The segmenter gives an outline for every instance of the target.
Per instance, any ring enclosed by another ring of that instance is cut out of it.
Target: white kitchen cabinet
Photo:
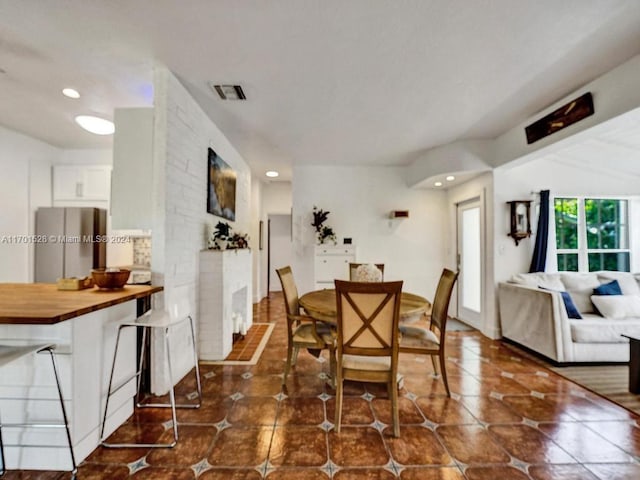
[[[148,230],[152,228],[153,142],[154,108],[124,108],[115,110],[114,120],[115,128],[113,147],[113,169],[111,189],[111,211],[112,229],[141,229]]]
[[[55,165],[53,168],[53,202],[66,201],[109,201],[110,194],[111,174],[111,165]]]
[[[314,271],[315,289],[334,288],[334,279],[349,280],[349,263],[356,262],[356,253],[355,246],[351,245],[335,246],[317,245],[315,249]]]

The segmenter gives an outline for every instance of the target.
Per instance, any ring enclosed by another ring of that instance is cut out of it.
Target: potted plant
[[[210,238],[208,248],[210,249],[225,250],[228,245],[231,232],[231,227],[228,223],[219,221],[214,228]]]
[[[213,229],[208,244],[208,248],[213,250],[242,249],[249,248],[249,238],[248,234],[244,234],[237,232],[233,232],[231,227],[228,223],[219,221]]]
[[[313,213],[313,223],[310,224],[315,228],[317,240],[319,244],[323,244],[332,241],[336,246],[337,242],[335,233],[332,228],[323,224],[327,219],[330,212],[319,209],[314,205],[312,215]]]

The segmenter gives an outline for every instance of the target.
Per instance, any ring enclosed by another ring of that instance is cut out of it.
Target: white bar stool
[[[2,463],[2,467],[0,471],[0,476],[4,475],[6,470],[4,451],[4,445],[2,437],[2,428],[7,427],[11,428],[16,427],[41,428],[65,428],[66,434],[72,465],[72,478],[75,478],[77,467],[74,455],[68,420],[61,388],[55,356],[53,352],[55,344],[40,344],[38,345],[18,346],[0,345],[0,367],[4,366],[23,357],[43,352],[48,352],[51,360],[55,379],[64,423],[44,423],[40,422],[28,423],[29,422],[4,424],[0,423],[0,455]],[[52,445],[46,445],[47,448]]]
[[[134,320],[121,322],[118,329],[114,354],[100,436],[102,446],[112,448],[171,448],[176,445],[178,438],[176,408],[184,408],[195,409],[200,407],[202,402],[202,394],[196,345],[194,321],[190,313],[190,307],[188,299],[188,287],[179,287],[174,290],[174,299],[169,306],[169,311],[163,311],[151,310]],[[104,433],[110,397],[131,380],[137,377],[136,405],[139,408],[171,408],[172,412],[173,436],[173,442],[164,444],[136,443],[106,443],[104,437]],[[170,351],[169,330],[173,327],[189,320],[198,398],[198,403],[190,404],[176,404]],[[169,374],[170,387],[169,392],[170,403],[140,403],[140,386],[147,344],[147,333],[149,329],[158,329],[164,332],[165,354],[165,359]],[[116,388],[112,386],[121,330],[128,327],[143,328],[142,345],[137,371],[131,376],[125,379]]]

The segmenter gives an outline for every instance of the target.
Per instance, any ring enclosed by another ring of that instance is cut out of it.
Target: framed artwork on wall
[[[208,150],[208,173],[207,196],[207,212],[235,222],[236,192],[236,172],[220,157],[210,147]]]

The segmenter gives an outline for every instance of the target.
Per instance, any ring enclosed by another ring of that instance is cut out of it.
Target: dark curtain
[[[540,203],[538,224],[534,250],[529,272],[545,272],[548,241],[549,231],[549,202],[550,190],[542,190],[540,193]]]

